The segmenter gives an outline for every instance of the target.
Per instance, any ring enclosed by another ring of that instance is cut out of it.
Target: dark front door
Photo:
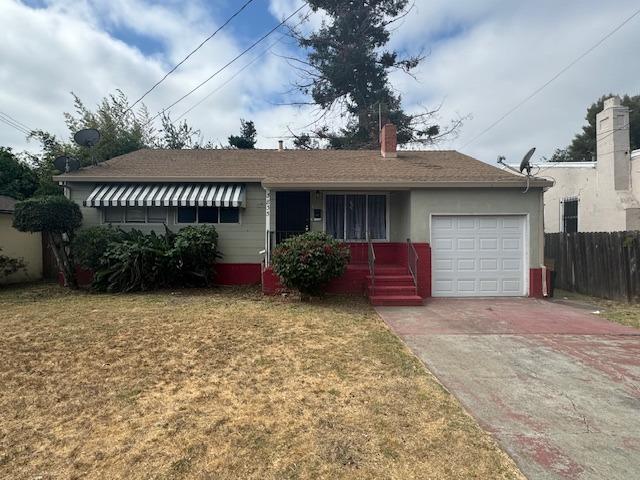
[[[291,236],[297,235],[309,230],[310,226],[310,192],[289,191],[291,192],[283,191],[285,192],[276,192],[276,243],[277,243]]]

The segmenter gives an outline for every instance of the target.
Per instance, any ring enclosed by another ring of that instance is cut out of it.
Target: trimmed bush
[[[18,202],[15,207],[13,226],[20,231],[27,232],[44,232],[51,233],[68,234],[80,227],[82,220],[82,215],[79,206],[74,202],[61,195],[50,195],[52,196],[37,197]]]
[[[15,207],[13,225],[17,230],[25,232],[41,232],[46,233],[47,241],[54,254],[59,270],[63,273],[65,284],[72,288],[77,288],[77,282],[75,274],[75,264],[70,246],[73,239],[74,231],[82,224],[82,216],[79,206],[74,202],[61,195],[54,195],[28,199],[17,203]]]
[[[322,294],[327,285],[332,279],[343,276],[350,258],[350,252],[348,246],[335,240],[329,235],[318,232],[308,232],[301,235],[290,238],[275,248],[272,258],[272,268],[286,287],[296,289],[302,294],[302,298],[306,300],[308,296]]]
[[[100,261],[104,253],[111,244],[123,241],[127,234],[121,229],[110,226],[97,226],[84,229],[78,231],[74,238],[72,247],[74,254],[76,264],[84,268],[94,271],[100,266]]]

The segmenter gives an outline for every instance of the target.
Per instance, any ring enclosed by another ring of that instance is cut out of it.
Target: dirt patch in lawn
[[[0,290],[0,478],[210,478],[214,479],[411,478],[523,478],[512,462],[434,379],[361,298],[331,298],[307,305],[284,299],[264,298],[254,290],[179,291],[140,295],[110,295],[72,294],[53,285]]]
[[[568,303],[586,308],[611,321],[630,327],[640,328],[640,304],[618,302],[561,290],[555,290],[554,295],[554,300],[559,302]]]

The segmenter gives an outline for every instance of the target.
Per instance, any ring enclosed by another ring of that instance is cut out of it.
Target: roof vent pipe
[[[283,151],[284,149],[284,144],[283,140],[279,140],[278,143],[278,151]]]

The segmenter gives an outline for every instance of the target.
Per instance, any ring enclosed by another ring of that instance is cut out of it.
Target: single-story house
[[[330,291],[368,293],[374,304],[418,304],[430,296],[542,296],[543,287],[543,190],[553,183],[533,177],[526,191],[526,179],[454,151],[396,151],[396,127],[388,123],[381,131],[381,151],[317,150],[150,150],[139,150],[100,164],[54,177],[66,187],[68,196],[82,206],[85,226],[107,224],[130,226],[143,230],[177,229],[187,224],[214,223],[219,233],[219,247],[224,256],[217,268],[219,284],[261,284],[266,293],[277,291],[279,285],[269,266],[271,248],[290,236],[307,231],[323,231],[351,245],[352,259],[345,275],[331,284]]]
[[[630,127],[629,108],[622,105],[620,97],[613,97],[605,100],[603,110],[596,115],[596,158],[580,162],[547,162],[536,165],[537,175],[555,180],[554,185],[545,192],[545,233],[602,232],[640,230],[640,150],[631,151],[630,142]]]
[[[33,281],[41,279],[43,268],[42,239],[40,233],[29,233],[21,232],[13,228],[13,217],[16,201],[14,198],[8,196],[0,195],[0,254],[13,258],[19,258],[23,260],[25,264],[26,268],[5,277],[0,276],[0,284],[6,284]]]

